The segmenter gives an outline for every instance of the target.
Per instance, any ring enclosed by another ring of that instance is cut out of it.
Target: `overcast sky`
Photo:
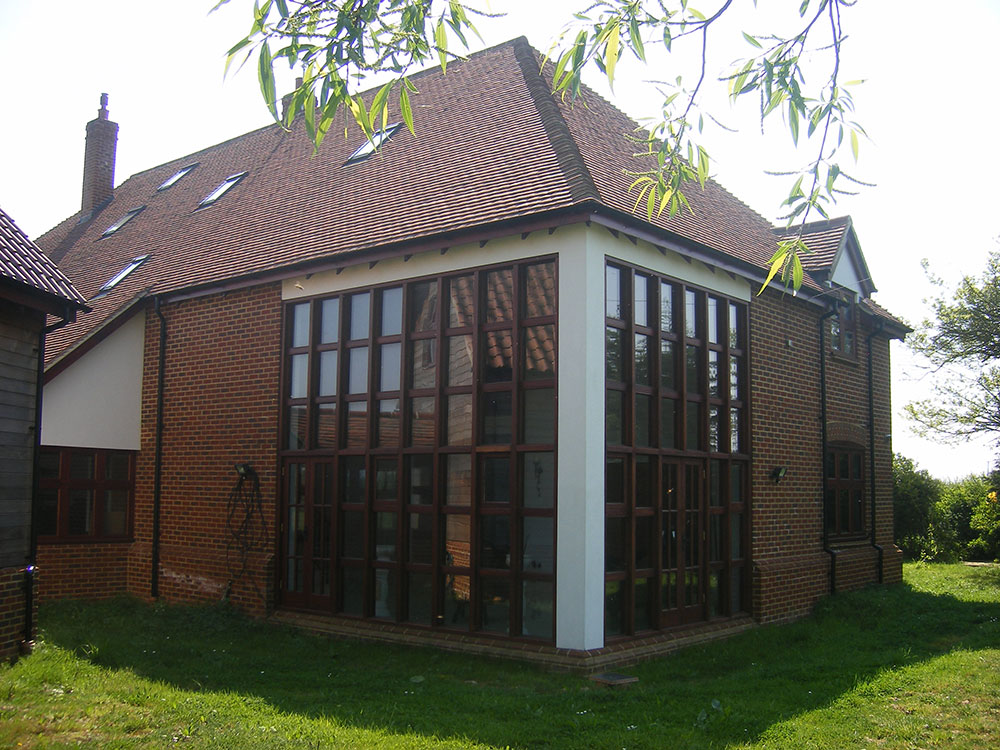
[[[96,115],[101,92],[109,93],[111,118],[120,124],[116,180],[267,124],[270,118],[261,102],[253,67],[223,81],[224,53],[249,27],[250,0],[235,0],[212,15],[206,13],[215,0],[48,0],[44,3],[0,0],[0,68],[3,72],[3,105],[0,117],[0,205],[33,239],[79,208],[85,124]],[[926,0],[861,0],[842,17],[850,37],[845,52],[843,80],[866,79],[856,92],[857,116],[872,139],[862,144],[857,176],[876,185],[833,206],[833,215],[851,214],[877,289],[876,301],[913,325],[928,313],[924,299],[934,293],[920,266],[921,258],[952,288],[961,275],[980,272],[1000,230],[998,104],[993,82],[1000,64],[1000,4],[993,0],[971,0],[946,6]],[[773,127],[763,137],[751,113],[730,112],[726,103],[710,105],[739,135],[711,132],[706,135],[717,180],[772,221],[789,184],[762,171],[794,168],[809,155],[789,151],[787,134]],[[927,385],[906,346],[893,344],[893,447],[938,477],[952,478],[989,470],[994,451],[986,441],[950,448],[914,436],[900,413],[903,403],[927,395]],[[570,14],[585,2],[492,0],[493,9],[507,11],[508,18],[479,23],[488,46],[524,33],[543,52]],[[636,119],[655,115],[658,100],[648,79],[673,78],[677,61],[643,70],[629,65],[619,71],[613,97],[595,74],[590,81]],[[792,0],[758,0],[765,17],[754,19],[750,0],[741,0],[733,24],[714,33],[713,66],[750,53],[738,34],[741,26],[752,32],[768,30],[767,9],[795,12]],[[696,5],[708,14],[721,0],[701,0]]]

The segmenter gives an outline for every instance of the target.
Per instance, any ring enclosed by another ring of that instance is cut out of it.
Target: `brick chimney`
[[[82,210],[89,213],[111,197],[113,191],[117,138],[119,126],[108,119],[108,95],[102,92],[100,100],[101,105],[97,118],[86,124],[86,139],[82,197]]]

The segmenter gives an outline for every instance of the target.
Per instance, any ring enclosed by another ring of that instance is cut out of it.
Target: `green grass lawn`
[[[251,621],[227,609],[143,605],[129,600],[101,603],[60,602],[42,608],[40,643],[33,655],[0,671],[0,747],[383,748],[783,748],[999,748],[1000,740],[1000,568],[916,564],[906,566],[905,583],[825,599],[811,619],[790,625],[758,628],[726,641],[693,648],[624,670],[640,679],[628,689],[599,688],[580,675],[559,674],[520,664],[405,647],[332,640]]]

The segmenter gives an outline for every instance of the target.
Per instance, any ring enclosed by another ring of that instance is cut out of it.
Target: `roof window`
[[[243,172],[231,175],[227,178],[207,196],[200,202],[198,208],[206,207],[214,203],[246,176],[247,172]]]
[[[97,299],[103,296],[123,280],[144,262],[150,256],[148,254],[134,257],[125,268],[120,271],[99,289],[92,299]]]
[[[345,163],[345,165],[361,161],[369,157],[385,142],[390,139],[401,126],[403,123],[397,122],[375,132],[370,140],[368,140],[351,155]]]
[[[182,168],[167,179],[157,188],[157,191],[162,191],[171,187],[195,168],[200,163],[194,163]]]
[[[107,237],[115,233],[136,216],[146,207],[141,205],[140,207],[132,209],[125,214],[125,215],[110,226],[102,233],[101,237]]]

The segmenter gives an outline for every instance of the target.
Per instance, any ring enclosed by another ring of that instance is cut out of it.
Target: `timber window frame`
[[[865,473],[865,451],[862,447],[848,444],[828,445],[824,468],[825,484],[825,529],[831,538],[846,540],[864,538],[867,534],[867,499]]]

